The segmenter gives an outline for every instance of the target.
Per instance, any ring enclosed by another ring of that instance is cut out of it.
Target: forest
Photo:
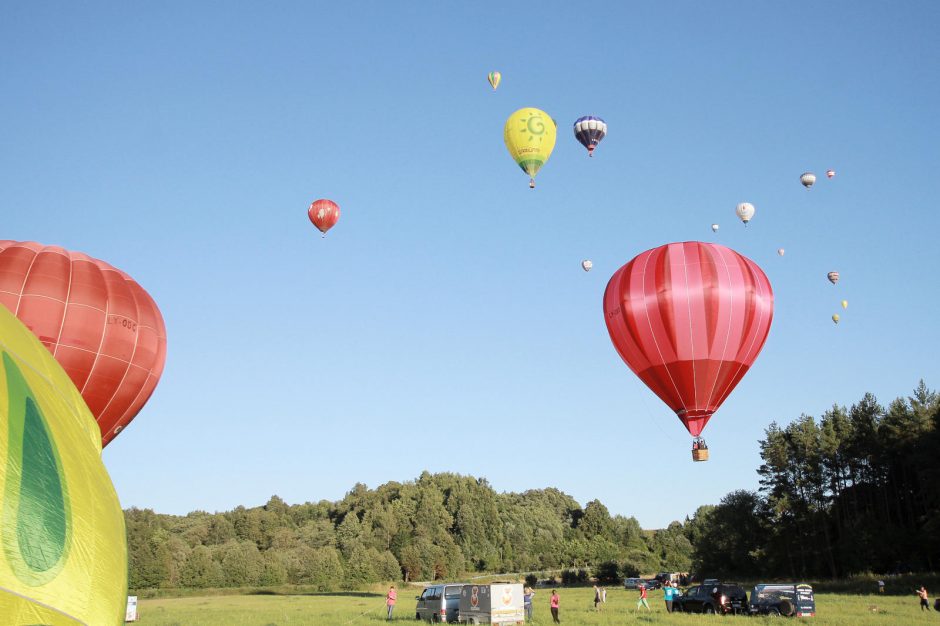
[[[304,585],[325,591],[358,587],[380,581],[452,579],[475,572],[547,573],[564,582],[594,576],[604,581],[667,570],[714,576],[748,578],[838,578],[869,572],[934,571],[940,558],[940,399],[922,380],[909,397],[898,397],[884,408],[871,393],[849,407],[835,405],[818,418],[803,414],[785,426],[770,424],[760,445],[759,490],[730,492],[716,505],[701,505],[690,517],[656,530],[643,530],[635,518],[611,514],[599,499],[582,506],[570,496],[553,488],[498,494],[485,479],[449,473],[424,473],[414,481],[386,483],[373,489],[358,483],[341,500],[289,505],[275,495],[263,506],[212,513],[197,511],[179,517],[136,508],[126,510],[130,589]]]

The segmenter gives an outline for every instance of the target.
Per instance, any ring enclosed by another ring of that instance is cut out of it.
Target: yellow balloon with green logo
[[[122,625],[127,599],[127,552],[124,519],[119,500],[101,458],[101,437],[99,428],[76,387],[50,353],[30,331],[4,307],[0,305],[0,617],[0,624],[88,625]]]
[[[504,126],[504,140],[510,154],[520,168],[530,176],[530,189],[535,187],[535,176],[548,159],[555,145],[557,133],[557,128],[553,119],[544,111],[534,108],[524,108],[518,110],[511,115]]]

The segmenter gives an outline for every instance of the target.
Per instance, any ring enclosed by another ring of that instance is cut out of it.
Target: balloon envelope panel
[[[127,552],[123,511],[101,458],[101,435],[96,423],[70,378],[34,335],[4,307],[0,307],[0,518],[0,614],[5,624],[119,624],[123,622],[127,582]]]
[[[612,342],[625,362],[637,376],[673,410],[693,436],[698,436],[710,418],[740,381],[753,363],[766,341],[773,315],[773,294],[768,278],[754,262],[724,246],[698,242],[669,244],[644,252],[619,269],[609,281],[604,298],[605,319]]]
[[[62,366],[78,389],[99,425],[106,446],[139,412],[152,394],[162,374],[166,355],[166,332],[162,316],[150,295],[127,274],[106,263],[81,253],[31,242],[0,241],[0,302],[34,332]]]

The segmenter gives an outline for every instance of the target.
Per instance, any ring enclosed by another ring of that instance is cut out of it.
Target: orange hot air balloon
[[[312,202],[308,210],[308,216],[311,222],[325,235],[338,221],[340,217],[340,207],[334,202],[327,199],[319,199]]]
[[[166,354],[166,332],[163,319],[152,297],[130,276],[105,262],[81,253],[36,243],[0,240],[0,301],[33,332],[53,355],[75,384],[99,425],[103,447],[116,437],[139,412],[154,391],[163,371]]]

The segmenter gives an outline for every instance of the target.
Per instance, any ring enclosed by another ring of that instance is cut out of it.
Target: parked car
[[[810,617],[815,616],[815,604],[813,590],[810,585],[803,583],[795,583],[793,584],[759,584],[754,587],[751,593],[749,608],[750,614],[756,614],[776,616],[787,616]]]
[[[426,587],[420,596],[415,597],[417,601],[415,619],[436,622],[451,623],[457,621],[459,610],[461,591],[465,583],[450,583],[433,585]]]
[[[677,597],[674,602],[674,610],[711,614],[717,613],[722,614],[744,614],[748,613],[747,595],[744,589],[739,585],[731,583],[718,583],[713,584],[693,586]]]
[[[640,584],[644,583],[644,579],[640,578],[625,578],[624,583],[624,589],[637,589]]]
[[[662,582],[655,578],[651,579],[645,579],[643,582],[647,589],[660,589],[662,586]]]

